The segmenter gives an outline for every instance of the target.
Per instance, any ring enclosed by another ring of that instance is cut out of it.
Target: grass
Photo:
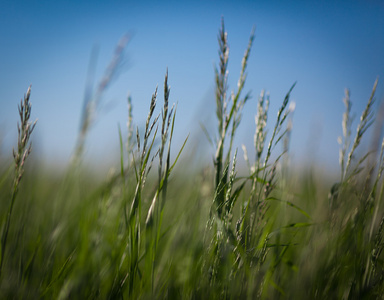
[[[10,224],[14,205],[18,191],[20,182],[24,172],[24,164],[32,149],[31,144],[28,145],[30,137],[35,126],[37,121],[33,123],[29,122],[31,111],[31,105],[29,101],[31,91],[31,87],[29,87],[24,99],[20,104],[18,108],[21,123],[17,125],[18,131],[18,144],[17,151],[13,150],[13,154],[15,167],[15,172],[11,199],[7,213],[5,222],[4,227],[2,231],[1,244],[0,267],[0,278],[1,278],[5,252],[7,243]]]
[[[94,121],[93,116],[121,61],[121,53],[130,38],[122,39],[104,76],[94,91],[88,84],[79,135],[72,162],[63,174],[39,170],[36,162],[26,160],[31,151],[30,138],[36,122],[31,123],[30,87],[19,107],[20,121],[18,143],[11,167],[1,169],[0,190],[1,251],[0,272],[0,299],[151,299],[156,298],[179,299],[380,299],[384,293],[383,249],[384,245],[383,175],[384,167],[384,141],[373,142],[382,146],[378,156],[370,152],[359,157],[357,151],[374,120],[376,81],[353,137],[351,103],[348,89],[344,101],[346,109],[342,119],[343,135],[340,139],[340,181],[330,183],[328,173],[322,177],[313,169],[299,174],[289,163],[289,147],[294,105],[290,101],[296,82],[289,89],[268,132],[270,97],[264,90],[259,96],[255,122],[254,149],[237,149],[234,139],[250,94],[243,91],[247,76],[247,64],[254,39],[253,30],[243,58],[237,89],[230,93],[227,79],[229,54],[228,39],[223,20],[218,34],[219,63],[215,69],[217,130],[215,136],[209,138],[214,146],[213,164],[195,168],[183,154],[184,148],[192,147],[186,138],[176,156],[172,157],[172,138],[177,126],[175,105],[170,105],[171,93],[168,83],[168,70],[165,75],[163,105],[158,113],[158,87],[150,99],[148,114],[143,133],[134,125],[132,100],[128,98],[128,136],[124,138],[119,127],[120,153],[118,170],[101,182],[82,163],[86,137]],[[242,151],[247,168],[238,168]],[[29,168],[28,163],[35,163],[34,168]]]

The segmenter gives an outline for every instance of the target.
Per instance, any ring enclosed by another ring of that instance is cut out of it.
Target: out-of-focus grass
[[[218,37],[220,60],[216,73],[217,136],[212,137],[214,163],[197,167],[181,148],[178,156],[171,157],[172,136],[177,127],[176,108],[169,106],[170,94],[167,72],[164,84],[164,99],[161,112],[157,114],[157,90],[153,93],[144,133],[134,129],[130,108],[128,127],[128,142],[120,135],[121,149],[120,166],[100,180],[101,176],[81,165],[83,145],[88,128],[83,126],[74,161],[63,173],[44,169],[32,157],[25,164],[25,172],[19,186],[17,195],[13,196],[14,177],[18,178],[12,160],[2,161],[0,179],[0,216],[2,236],[8,229],[6,243],[2,237],[2,270],[0,281],[0,298],[90,299],[149,299],[158,298],[181,299],[253,299],[257,298],[322,299],[380,299],[384,293],[383,240],[384,217],[382,172],[384,168],[383,155],[359,158],[356,151],[373,119],[374,89],[360,120],[356,138],[350,124],[349,92],[346,94],[340,157],[341,178],[333,183],[327,173],[320,173],[314,165],[299,173],[290,165],[288,158],[293,106],[289,104],[290,93],[294,93],[293,85],[283,100],[276,120],[269,120],[269,99],[264,92],[259,96],[255,128],[253,150],[243,147],[247,168],[238,168],[241,150],[234,149],[233,139],[249,94],[242,96],[248,58],[253,40],[253,32],[243,60],[238,89],[230,95],[227,83],[228,39],[223,23]],[[11,201],[15,201],[11,217],[7,217]],[[89,110],[85,109],[82,120],[90,120]],[[266,133],[267,122],[272,124],[273,131]],[[194,147],[187,142],[184,151]]]

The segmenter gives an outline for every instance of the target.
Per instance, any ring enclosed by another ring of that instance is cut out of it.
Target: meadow
[[[39,168],[40,160],[33,157],[33,129],[40,124],[31,118],[33,92],[30,87],[19,105],[18,142],[13,151],[13,157],[3,157],[0,166],[0,218],[1,224],[0,299],[9,299],[323,299],[381,299],[384,292],[384,216],[383,199],[384,142],[380,135],[372,135],[373,150],[362,154],[359,150],[371,127],[382,128],[383,120],[375,116],[375,92],[378,80],[374,84],[356,128],[352,128],[351,100],[347,89],[344,97],[345,113],[340,117],[343,135],[339,137],[340,153],[338,181],[331,181],[333,177],[309,167],[299,173],[289,162],[289,148],[294,106],[289,99],[296,87],[294,83],[285,96],[277,113],[269,111],[269,96],[263,92],[259,95],[254,132],[250,137],[255,148],[237,147],[234,142],[250,94],[243,90],[247,76],[247,64],[254,39],[253,31],[241,63],[241,72],[235,90],[228,86],[228,39],[223,21],[218,35],[219,57],[215,72],[216,133],[212,137],[203,126],[201,133],[215,150],[211,164],[195,164],[190,150],[193,146],[186,135],[183,145],[175,151],[172,147],[172,138],[176,130],[177,106],[172,104],[167,71],[164,81],[164,99],[159,101],[156,88],[149,102],[149,109],[145,125],[141,131],[134,124],[134,115],[130,98],[128,104],[127,137],[119,129],[120,147],[119,168],[104,177],[96,175],[84,163],[84,146],[93,122],[93,112],[116,67],[125,39],[120,43],[105,76],[98,87],[85,102],[79,135],[72,160],[64,172]]]

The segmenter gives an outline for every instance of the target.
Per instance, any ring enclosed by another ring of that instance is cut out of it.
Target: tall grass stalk
[[[214,159],[214,189],[215,193],[211,210],[211,219],[210,223],[214,226],[214,230],[210,248],[210,262],[206,262],[210,269],[211,284],[214,285],[220,272],[220,263],[222,254],[225,248],[225,240],[229,238],[230,244],[235,248],[237,244],[236,239],[231,227],[233,210],[235,203],[239,196],[244,184],[233,191],[234,185],[236,178],[235,168],[237,156],[237,149],[233,159],[231,172],[230,170],[230,162],[235,134],[241,120],[243,107],[250,97],[250,92],[243,96],[241,95],[245,84],[247,75],[246,70],[251,49],[254,38],[254,29],[252,29],[248,45],[242,60],[240,74],[237,86],[237,90],[228,96],[228,69],[229,49],[227,32],[225,30],[224,21],[222,18],[221,27],[218,34],[219,52],[219,66],[215,68],[216,96],[216,114],[218,122],[218,137],[216,141],[216,151]],[[225,154],[226,145],[228,148]],[[227,292],[223,291],[223,296]],[[226,143],[227,138],[230,140]]]
[[[250,97],[250,93],[248,93],[241,99],[241,95],[246,79],[246,71],[248,60],[254,37],[254,30],[252,30],[248,45],[241,64],[241,70],[236,93],[232,92],[229,99],[227,95],[228,85],[227,80],[228,76],[228,72],[227,68],[229,56],[229,50],[227,34],[224,25],[224,21],[222,18],[222,24],[218,35],[220,63],[218,68],[215,68],[216,94],[216,113],[218,120],[218,139],[216,145],[216,152],[214,160],[215,170],[215,187],[216,195],[214,201],[219,218],[221,217],[226,192],[225,192],[228,179],[228,167],[230,162],[231,152],[233,145],[233,140],[237,129],[241,119],[241,112],[244,105]],[[229,148],[226,154],[224,152],[225,141],[229,134]]]
[[[14,205],[19,188],[20,181],[24,173],[24,168],[25,162],[32,149],[32,145],[29,140],[37,122],[37,120],[32,123],[29,122],[31,113],[31,103],[30,103],[31,85],[24,96],[24,101],[22,99],[18,108],[20,118],[20,122],[17,126],[18,130],[18,140],[17,151],[13,148],[13,154],[15,166],[15,172],[11,199],[6,217],[5,224],[2,230],[1,245],[0,270],[0,281],[1,278],[8,237],[12,214]]]
[[[351,181],[363,170],[362,165],[371,153],[369,152],[359,159],[351,172],[352,162],[355,157],[355,151],[360,144],[363,136],[365,133],[374,122],[374,115],[373,111],[374,97],[378,82],[378,78],[374,83],[372,91],[365,108],[361,115],[359,125],[358,123],[356,134],[352,146],[350,146],[351,140],[351,129],[353,118],[350,114],[351,108],[350,93],[348,89],[345,90],[345,97],[343,100],[346,109],[343,115],[342,126],[343,137],[339,137],[338,141],[340,145],[339,162],[341,169],[341,181],[334,184],[329,194],[329,200],[330,208],[332,209],[338,206],[338,200],[339,195],[347,184]],[[349,153],[347,154],[348,149]]]
[[[377,189],[383,170],[383,145],[380,152],[377,174],[372,186],[367,185],[367,178],[359,178],[358,174],[365,174],[369,177],[372,172],[369,165],[363,165],[367,158],[372,153],[368,152],[360,158],[355,157],[356,150],[374,120],[373,108],[375,91],[379,80],[376,80],[366,106],[360,118],[352,146],[350,146],[350,142],[352,119],[350,115],[351,107],[348,89],[344,101],[346,110],[343,116],[342,126],[343,130],[343,137],[339,138],[340,152],[341,182],[334,183],[329,194],[331,230],[329,237],[336,250],[331,255],[327,265],[334,271],[343,266],[342,276],[336,277],[334,273],[328,279],[326,284],[336,280],[342,285],[345,280],[349,280],[350,284],[344,291],[344,295],[350,299],[359,299],[370,293],[374,286],[380,287],[383,282],[382,276],[375,272],[377,264],[376,250],[382,248],[381,244],[382,234],[382,225],[377,225],[377,219],[381,206],[382,191],[377,195]],[[352,249],[353,256],[343,254],[344,250],[348,252]]]
[[[251,96],[248,92],[242,99],[241,95],[246,79],[246,69],[250,51],[254,38],[254,30],[252,30],[250,40],[242,61],[240,76],[236,92],[232,92],[230,97],[227,96],[228,85],[227,87],[229,48],[223,21],[218,35],[220,64],[215,70],[216,86],[216,111],[219,135],[216,145],[216,152],[214,160],[215,173],[214,198],[211,213],[210,227],[213,227],[213,235],[210,243],[209,262],[210,281],[212,286],[217,285],[223,278],[224,274],[232,278],[239,276],[244,276],[250,272],[249,266],[256,264],[260,267],[266,256],[268,240],[268,235],[274,223],[270,221],[267,227],[264,223],[263,219],[268,207],[267,202],[276,186],[276,176],[277,164],[282,156],[288,149],[288,136],[291,130],[291,123],[284,129],[284,125],[293,109],[288,108],[289,98],[295,84],[289,90],[278,113],[276,123],[271,136],[263,162],[261,162],[267,135],[266,128],[269,105],[269,96],[265,97],[264,91],[260,96],[256,118],[256,130],[254,138],[255,153],[255,162],[251,168],[246,149],[243,145],[245,159],[249,167],[250,175],[244,178],[237,176],[236,168],[237,152],[236,151],[230,168],[230,160],[235,134],[241,120],[241,110]],[[232,223],[235,205],[242,194],[248,181],[250,181],[252,186],[250,196],[242,195],[248,199],[243,206],[235,227]],[[285,139],[283,153],[278,156],[274,163],[270,166],[269,161],[273,150],[278,143]],[[222,260],[229,256],[228,252],[233,252],[234,258],[230,273],[222,267]],[[224,285],[222,294],[224,298],[228,290],[228,286]],[[224,151],[227,144],[228,152]],[[266,280],[272,284],[273,280]],[[285,254],[281,251],[280,256]]]
[[[125,34],[120,40],[117,45],[113,56],[111,60],[95,90],[93,88],[93,77],[95,70],[94,70],[97,58],[97,51],[94,47],[89,64],[87,83],[85,91],[82,114],[81,115],[80,129],[72,160],[74,165],[76,165],[82,157],[87,134],[95,121],[95,115],[100,109],[101,102],[104,95],[111,83],[115,80],[122,65],[124,50],[131,38],[130,34]]]
[[[176,109],[174,105],[169,109],[169,101],[170,89],[168,83],[168,70],[165,75],[164,88],[164,104],[160,115],[155,116],[155,112],[157,100],[157,87],[152,97],[145,125],[145,129],[142,140],[137,126],[136,133],[136,151],[132,151],[132,142],[130,136],[132,124],[131,105],[129,99],[128,120],[128,134],[127,149],[132,158],[132,164],[136,180],[136,185],[132,201],[125,197],[124,213],[127,241],[127,252],[123,253],[121,258],[126,267],[124,276],[118,280],[121,294],[126,285],[129,297],[135,297],[138,281],[143,271],[151,274],[150,282],[152,293],[155,294],[156,285],[155,270],[157,265],[158,245],[162,232],[161,228],[167,193],[168,181],[172,171],[186,143],[186,139],[173,163],[171,163],[171,146],[175,123]],[[158,183],[148,210],[142,214],[143,194],[145,185],[154,161],[158,157]],[[122,150],[123,146],[121,132],[120,134],[121,160],[121,173],[123,185],[127,182],[124,178],[125,174]],[[159,148],[155,149],[158,131],[160,140]],[[161,131],[159,131],[159,118],[161,122]],[[142,281],[141,285],[145,286],[148,282]],[[140,263],[143,259],[144,265],[140,268]],[[126,190],[123,186],[123,194],[126,195]],[[130,162],[127,167],[130,168]],[[143,220],[145,225],[143,228]]]
[[[145,185],[148,174],[151,169],[154,156],[151,159],[152,151],[158,129],[157,125],[158,115],[153,119],[153,117],[156,105],[157,93],[157,87],[151,99],[149,112],[147,117],[143,139],[143,144],[141,149],[139,130],[137,126],[136,130],[137,146],[137,152],[140,156],[137,163],[135,157],[133,158],[136,181],[136,186],[133,198],[131,204],[127,203],[124,210],[128,240],[127,254],[129,258],[128,263],[128,269],[125,277],[121,283],[122,287],[128,279],[128,287],[129,295],[132,295],[137,276],[140,274],[139,267],[140,254],[142,239],[141,219],[142,203],[142,192]]]
[[[374,119],[374,115],[372,110],[374,102],[374,97],[378,82],[377,78],[372,89],[371,95],[363,112],[360,118],[360,120],[352,147],[348,155],[347,161],[344,173],[344,179],[348,175],[351,164],[356,148],[360,145],[362,137],[368,129],[373,123]],[[358,168],[365,159],[365,156],[359,161],[357,166],[350,176],[350,177],[357,173]]]

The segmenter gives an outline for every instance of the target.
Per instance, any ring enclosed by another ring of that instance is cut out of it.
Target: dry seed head
[[[150,107],[149,116],[152,116],[153,113],[156,105],[157,91],[157,86],[155,92],[153,95],[151,100]]]
[[[343,100],[346,110],[343,115],[342,126],[343,131],[343,135],[345,138],[349,134],[348,131],[350,119],[350,112],[351,108],[350,95],[350,91],[347,89],[345,89],[345,98],[343,98]]]
[[[242,145],[242,149],[244,153],[244,159],[247,163],[248,159],[249,161],[248,156],[246,146],[243,144]]]
[[[154,127],[157,123],[157,121],[159,117],[159,114],[153,121],[146,135],[146,137],[147,139],[150,135]],[[157,127],[155,128],[158,128],[158,124]],[[157,132],[157,129],[156,130]]]
[[[257,114],[255,117],[256,130],[254,138],[254,146],[257,152],[257,157],[260,157],[264,147],[264,143],[266,134],[265,133],[265,129],[267,121],[267,113],[269,105],[269,100],[268,96],[266,101],[265,98],[265,92],[263,89],[259,97]]]
[[[128,118],[127,125],[128,133],[126,147],[128,152],[130,152],[132,150],[133,144],[132,146],[133,140],[133,124],[132,105],[132,100],[130,95],[129,92],[127,97],[128,111]]]
[[[37,121],[30,123],[29,120],[31,112],[31,104],[29,101],[31,90],[31,85],[28,90],[23,99],[18,107],[19,114],[20,118],[20,122],[17,123],[18,135],[18,142],[17,151],[14,149],[12,150],[15,163],[16,174],[15,179],[15,185],[17,186],[20,181],[24,171],[23,168],[26,159],[31,152],[31,144],[28,145],[29,139]]]

